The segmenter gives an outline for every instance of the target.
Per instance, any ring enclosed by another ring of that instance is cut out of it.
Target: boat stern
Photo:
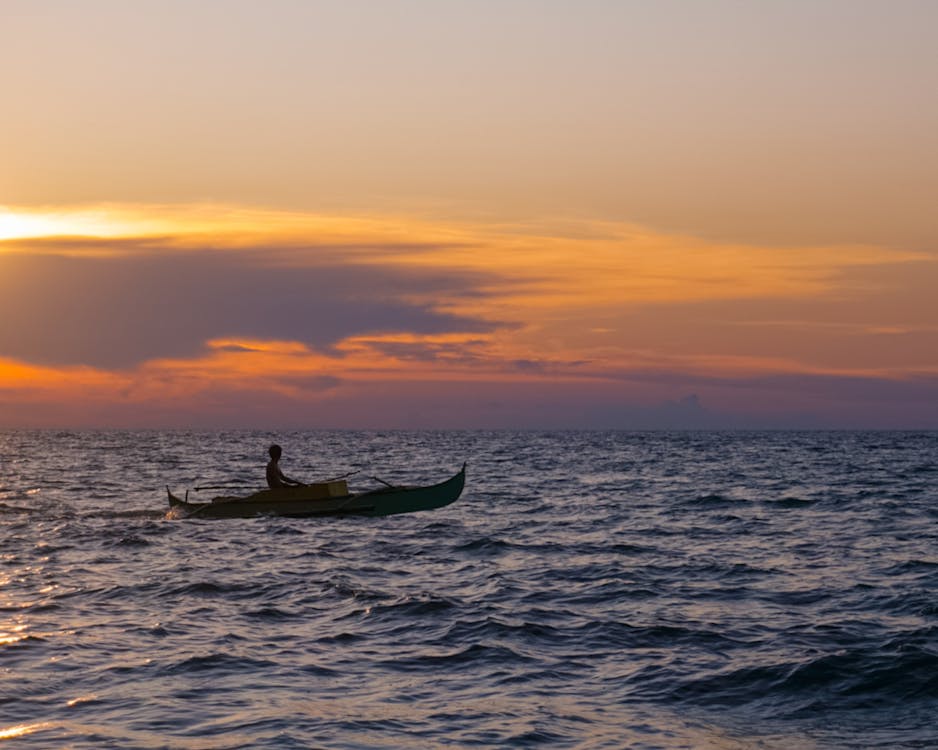
[[[188,490],[184,499],[174,495],[168,486],[166,488],[168,499],[168,503],[170,508],[187,505],[188,497]]]

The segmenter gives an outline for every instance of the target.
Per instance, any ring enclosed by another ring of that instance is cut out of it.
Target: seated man
[[[307,486],[302,482],[291,479],[284,475],[279,466],[279,460],[282,454],[282,448],[275,444],[270,446],[269,453],[271,459],[267,465],[266,470],[266,476],[269,487],[273,489],[294,486]]]

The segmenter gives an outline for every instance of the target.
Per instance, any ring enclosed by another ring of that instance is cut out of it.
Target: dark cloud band
[[[0,355],[47,365],[82,364],[106,368],[125,368],[153,358],[194,356],[203,351],[206,340],[224,337],[298,341],[323,350],[349,336],[399,331],[423,334],[492,331],[493,323],[437,311],[431,301],[474,295],[478,279],[461,274],[363,264],[359,258],[353,266],[340,264],[335,247],[319,256],[316,248],[261,248],[233,251],[182,251],[128,243],[127,252],[114,253],[115,243],[110,241],[107,255],[85,255],[21,252],[0,256]]]

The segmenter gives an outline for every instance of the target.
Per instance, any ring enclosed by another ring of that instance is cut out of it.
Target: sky
[[[938,50],[938,5],[930,0],[656,0],[308,0],[0,1],[0,428],[60,427],[461,428],[879,428],[938,429]]]

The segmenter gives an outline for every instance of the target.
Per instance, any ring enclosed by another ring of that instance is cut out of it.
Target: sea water
[[[667,433],[595,432],[28,432],[0,432],[0,741],[10,747],[143,749],[485,747],[662,748],[916,748],[938,746],[938,433],[862,432]],[[351,487],[442,482],[468,460],[467,490],[457,503],[439,510],[382,518],[165,520],[166,485],[197,500],[211,495],[195,486],[224,485],[250,490],[262,484],[267,447],[273,440],[284,446],[283,471],[305,480],[329,479],[351,471]]]

